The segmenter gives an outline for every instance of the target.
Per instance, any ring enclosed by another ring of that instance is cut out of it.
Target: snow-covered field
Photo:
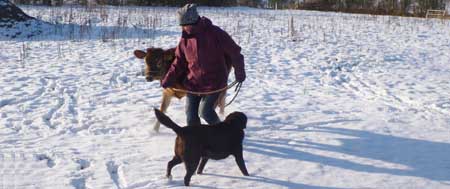
[[[301,189],[374,188],[437,189],[450,187],[450,21],[300,11],[276,11],[241,8],[220,9],[202,7],[199,11],[231,34],[242,47],[248,76],[236,101],[226,109],[226,114],[235,111],[245,112],[249,118],[244,145],[244,155],[251,177],[242,176],[232,157],[221,161],[211,161],[207,164],[204,175],[194,175],[191,182],[192,188],[297,188]],[[183,188],[184,165],[174,167],[172,182],[165,178],[166,163],[172,158],[175,134],[163,126],[160,133],[152,133],[152,125],[156,121],[151,108],[160,106],[161,90],[157,82],[148,83],[139,75],[144,63],[133,57],[132,51],[152,46],[167,48],[177,45],[181,29],[176,25],[175,8],[143,8],[129,7],[89,10],[78,8],[21,7],[28,14],[59,25],[54,27],[43,25],[43,36],[33,39],[0,39],[0,188],[129,188]],[[177,123],[185,124],[184,99],[173,101],[168,113]],[[291,16],[294,22],[293,31],[288,27]]]

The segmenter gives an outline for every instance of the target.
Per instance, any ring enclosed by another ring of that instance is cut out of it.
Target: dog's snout
[[[150,82],[153,81],[153,78],[149,76],[147,76],[146,78],[145,76],[146,81]]]

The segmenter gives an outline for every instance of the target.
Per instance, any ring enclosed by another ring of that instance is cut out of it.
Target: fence
[[[426,17],[427,18],[444,18],[446,14],[446,11],[444,10],[427,10]]]

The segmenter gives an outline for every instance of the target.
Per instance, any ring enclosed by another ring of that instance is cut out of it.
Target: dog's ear
[[[146,54],[144,51],[139,50],[135,50],[134,53],[135,57],[140,58],[138,59],[142,59],[145,58]]]
[[[226,117],[225,122],[235,127],[240,127],[238,128],[245,129],[246,127],[247,121],[247,117],[244,113],[240,112],[234,112],[230,114]]]

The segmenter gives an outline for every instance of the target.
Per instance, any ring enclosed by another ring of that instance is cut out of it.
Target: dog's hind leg
[[[160,108],[160,111],[164,113],[166,112],[168,107],[169,107],[171,100],[172,96],[165,91],[163,91],[163,96]],[[159,132],[160,124],[160,123],[157,119],[156,122],[153,128],[155,130],[153,131]]]
[[[197,174],[202,174],[205,166],[208,160],[208,158],[204,157],[202,157],[200,164],[197,171]]]
[[[166,176],[167,178],[171,179],[171,171],[173,167],[181,163],[182,162],[181,158],[175,155],[172,160],[168,162]]]
[[[236,162],[243,175],[248,176],[249,176],[245,163],[243,157],[242,148],[241,150],[233,154],[235,157]]]
[[[186,174],[184,178],[184,182],[185,186],[189,186],[189,185],[192,175],[194,175],[194,174],[197,169],[200,159],[200,157],[197,157],[190,160],[186,161],[185,162],[186,170]]]

